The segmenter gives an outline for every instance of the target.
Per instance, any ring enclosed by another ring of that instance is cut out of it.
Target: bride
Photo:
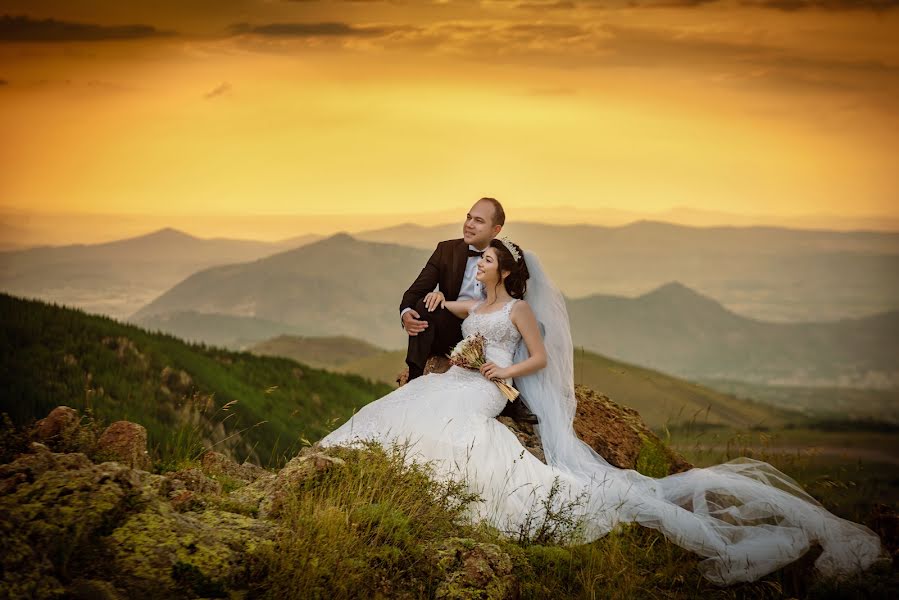
[[[436,291],[425,300],[431,310],[439,303],[463,319],[463,336],[480,332],[486,339],[486,364],[478,371],[453,366],[445,373],[422,376],[359,410],[352,418],[318,442],[320,446],[353,445],[372,440],[407,445],[406,459],[432,463],[438,476],[462,481],[482,498],[468,508],[472,520],[488,522],[510,535],[554,512],[569,511],[578,524],[570,533],[571,540],[588,542],[603,536],[621,522],[635,522],[661,531],[670,541],[706,558],[699,564],[704,577],[720,585],[757,579],[801,557],[815,541],[824,549],[814,564],[823,576],[842,576],[867,568],[883,554],[879,537],[868,528],[832,515],[790,478],[767,463],[746,458],[655,479],[631,470],[614,467],[576,436],[572,427],[575,408],[572,342],[564,300],[532,252],[524,253],[511,241],[494,239],[478,263],[477,278],[487,291],[486,300],[447,301]],[[508,428],[495,419],[508,401],[492,380],[513,379],[531,411],[539,418],[538,430],[546,458],[546,465],[526,450]]]

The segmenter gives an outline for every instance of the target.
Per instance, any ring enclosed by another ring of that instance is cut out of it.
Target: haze
[[[27,0],[0,2],[0,217],[7,237],[40,223],[45,241],[98,241],[173,224],[199,235],[234,234],[245,214],[261,217],[243,236],[267,239],[285,235],[281,215],[319,215],[290,229],[293,234],[382,226],[397,220],[441,222],[482,195],[496,196],[523,214],[551,222],[570,220],[611,223],[614,210],[651,216],[675,209],[695,214],[764,215],[768,222],[823,214],[832,228],[864,222],[868,228],[893,228],[898,197],[895,158],[899,153],[899,12],[892,1],[798,0],[578,2],[503,1],[371,2],[262,0],[81,2]],[[347,228],[347,218],[367,215]]]

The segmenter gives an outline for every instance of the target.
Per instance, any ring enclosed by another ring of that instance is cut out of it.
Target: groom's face
[[[463,238],[465,242],[480,249],[484,249],[494,237],[498,234],[501,229],[500,225],[494,225],[495,211],[493,203],[485,201],[478,201],[472,206],[467,215],[463,227]]]

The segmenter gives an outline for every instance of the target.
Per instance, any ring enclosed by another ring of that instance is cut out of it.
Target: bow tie
[[[467,256],[469,257],[476,256],[480,257],[483,256],[483,251],[479,251],[473,250],[469,248],[467,252],[468,252]]]

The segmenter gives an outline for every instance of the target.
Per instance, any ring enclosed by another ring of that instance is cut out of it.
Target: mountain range
[[[510,223],[502,231],[536,253],[565,294],[573,299],[596,294],[639,296],[673,279],[716,300],[737,314],[767,321],[788,322],[818,321],[867,316],[899,307],[899,232],[798,230],[774,227],[694,227],[654,221],[638,221],[619,226],[549,225],[534,223]],[[277,242],[199,238],[168,228],[144,236],[100,244],[46,247],[0,252],[0,289],[10,293],[67,304],[118,318],[130,315],[190,275],[209,266],[248,262],[323,239],[313,235],[292,236]],[[459,237],[459,225],[425,227],[408,224],[353,234],[357,239],[410,246],[430,252],[438,240]]]
[[[749,382],[891,389],[899,385],[899,311],[890,311],[862,318],[823,322],[789,323],[766,322],[738,315],[714,300],[678,282],[670,282],[637,297],[598,295],[568,300],[575,344],[606,356],[684,377],[736,379]],[[398,320],[399,297],[426,259],[428,251],[390,244],[360,241],[344,234],[251,262],[211,268],[191,276],[131,316],[136,323],[184,337],[233,345],[272,338],[278,322],[285,328],[280,332],[312,336],[349,336],[386,349],[404,349],[407,340]]]
[[[502,231],[526,250],[533,250],[564,293],[572,299],[598,293],[637,297],[673,279],[716,300],[738,314],[768,321],[789,322],[832,320],[847,317],[859,317],[899,308],[899,232],[799,230],[776,227],[692,227],[656,221],[640,221],[612,228],[592,225],[559,226],[534,223],[511,223]],[[425,227],[408,224],[353,235],[360,240],[397,243],[433,250],[436,240],[461,237],[460,225]]]
[[[246,319],[280,323],[306,335],[351,335],[391,348],[400,347],[406,340],[399,319],[399,303],[402,292],[416,276],[430,253],[422,250],[391,244],[358,241],[345,234],[339,234],[324,240],[249,262],[208,268],[193,274],[133,314],[131,320],[146,327],[164,330],[180,335],[163,321],[168,313],[191,311]],[[270,336],[256,336],[257,342]]]
[[[267,242],[223,238],[201,239],[171,228],[166,228],[142,236],[98,244],[32,247],[27,249],[0,252],[0,285],[4,291],[20,296],[39,298],[78,307],[88,311],[115,317],[126,317],[192,273],[213,266],[249,261],[318,239],[314,236],[305,236],[281,242]]]

